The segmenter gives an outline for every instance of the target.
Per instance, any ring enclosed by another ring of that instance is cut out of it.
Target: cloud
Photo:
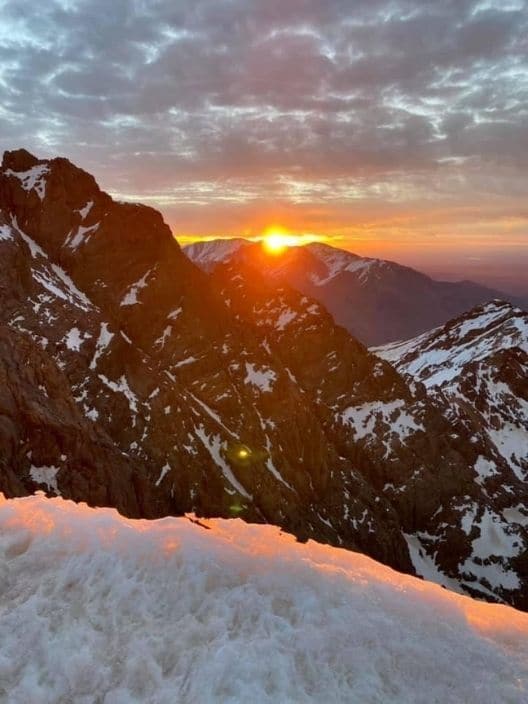
[[[454,214],[461,200],[475,205],[483,195],[501,208],[512,207],[512,192],[521,199],[528,158],[528,9],[525,1],[459,0],[177,0],[49,0],[38,5],[0,0],[0,147],[26,146],[42,155],[65,154],[96,174],[106,188],[162,205],[176,227],[198,222],[208,207],[225,217],[219,228],[235,227],[248,220],[234,215],[242,208],[258,220],[266,207],[296,214],[301,207],[322,214],[317,225],[338,226],[361,202],[366,206],[387,202],[434,213],[446,202]]]

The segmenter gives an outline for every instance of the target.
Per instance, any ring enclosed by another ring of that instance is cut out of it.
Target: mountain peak
[[[28,170],[41,163],[39,159],[25,149],[21,148],[21,149],[9,151],[5,151],[3,155],[2,166],[2,170],[11,170],[15,172],[23,172]]]

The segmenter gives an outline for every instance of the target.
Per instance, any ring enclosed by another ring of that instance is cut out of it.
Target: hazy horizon
[[[442,257],[438,257],[438,252],[428,252],[417,247],[412,251],[395,251],[383,247],[383,243],[376,244],[361,243],[357,246],[339,237],[323,240],[327,244],[366,257],[386,259],[422,272],[437,280],[455,281],[470,280],[509,294],[524,297],[528,296],[528,282],[526,274],[528,267],[528,251],[497,258],[497,252],[492,251],[485,256],[473,256],[469,251],[460,257],[454,252],[446,251]],[[197,242],[221,239],[236,239],[245,235],[219,236],[209,236],[192,238],[186,237],[181,238],[174,234],[182,247]]]

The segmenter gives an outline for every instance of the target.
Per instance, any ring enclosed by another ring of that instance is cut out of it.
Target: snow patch
[[[207,435],[202,424],[199,428],[195,429],[195,433],[209,453],[215,463],[222,471],[225,478],[238,493],[250,500],[253,498],[246,490],[238,480],[229,466],[221,454],[221,450],[223,447],[223,443],[219,435]]]
[[[4,175],[16,177],[21,183],[23,189],[28,192],[34,189],[41,201],[44,199],[46,190],[46,181],[45,177],[49,172],[49,166],[46,164],[41,164],[35,166],[24,172],[16,172],[11,169],[5,170]]]
[[[115,334],[108,330],[108,324],[105,322],[101,323],[99,336],[97,341],[95,350],[94,355],[90,364],[90,369],[92,370],[96,369],[98,361],[100,357],[106,349],[111,342]]]
[[[80,348],[86,339],[88,339],[92,336],[86,333],[82,333],[77,327],[73,327],[65,336],[64,341],[68,349],[72,351],[80,351]]]
[[[0,241],[6,241],[13,240],[13,232],[10,226],[3,224],[5,225],[0,225]]]
[[[135,305],[139,302],[137,297],[139,290],[143,289],[147,287],[147,280],[152,270],[149,270],[146,274],[137,281],[130,286],[127,292],[122,300],[120,305],[123,307],[128,306]]]
[[[171,469],[170,465],[167,462],[162,468],[159,476],[155,483],[155,486],[158,487],[161,483],[166,475]]]
[[[276,373],[271,369],[263,368],[259,370],[254,364],[245,362],[246,372],[246,376],[244,380],[245,384],[250,384],[258,388],[263,392],[271,392],[276,378]]]
[[[88,201],[84,207],[76,211],[77,212],[81,215],[82,220],[85,220],[92,208],[94,204],[94,202],[92,201]]]
[[[57,474],[61,467],[49,466],[43,466],[37,467],[32,465],[29,472],[32,480],[38,484],[46,487],[49,492],[53,491],[56,495],[60,495],[57,482]]]
[[[64,244],[75,252],[81,244],[87,244],[90,239],[92,234],[98,230],[100,223],[97,223],[88,227],[83,226],[79,226],[75,235],[72,236],[71,233],[67,238]]]

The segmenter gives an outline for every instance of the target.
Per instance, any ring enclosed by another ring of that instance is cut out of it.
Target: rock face
[[[437,580],[481,596],[527,607],[528,580],[518,545],[525,545],[517,504],[524,489],[517,479],[515,506],[509,492],[498,487],[494,494],[479,479],[484,462],[507,472],[508,460],[492,448],[488,434],[475,432],[464,415],[450,415],[436,393],[430,399],[425,383],[410,381],[338,326],[320,303],[270,277],[260,247],[239,249],[239,256],[206,275],[184,255],[157,211],[138,205],[117,203],[99,189],[93,178],[64,159],[38,160],[26,151],[6,152],[0,174],[0,295],[0,371],[3,387],[0,391],[0,490],[13,497],[42,488],[49,494],[117,507],[126,515],[152,517],[193,511],[199,515],[234,516],[279,525],[303,539],[312,538],[360,550],[402,571],[433,571]],[[492,560],[495,569],[505,570],[509,581],[492,581],[471,547],[492,529],[500,512],[511,553]],[[513,357],[503,365],[517,370]],[[475,505],[474,519],[465,509]],[[423,536],[435,536],[434,545]]]
[[[454,503],[451,510],[455,511],[471,542],[471,551],[462,567],[461,576],[480,576],[482,583],[494,591],[525,590],[519,602],[527,609],[526,582],[528,575],[528,484],[528,314],[502,301],[493,301],[415,339],[374,349],[376,354],[394,364],[398,370],[426,386],[429,397],[454,425],[460,426],[471,444],[484,447],[475,464],[475,483],[481,488],[482,500],[467,497]],[[443,539],[440,524],[437,531],[415,534],[416,544],[432,559]]]
[[[268,257],[261,272],[273,281],[289,285],[323,304],[338,324],[344,327],[353,335],[367,345],[380,345],[391,341],[406,339],[444,323],[471,308],[504,294],[469,281],[455,282],[436,281],[417,271],[390,261],[361,257],[344,250],[319,243],[312,243],[305,246],[290,248],[279,256]],[[185,253],[205,271],[212,271],[219,262],[239,256],[246,247],[255,247],[251,242],[241,239],[195,243],[184,248]]]

